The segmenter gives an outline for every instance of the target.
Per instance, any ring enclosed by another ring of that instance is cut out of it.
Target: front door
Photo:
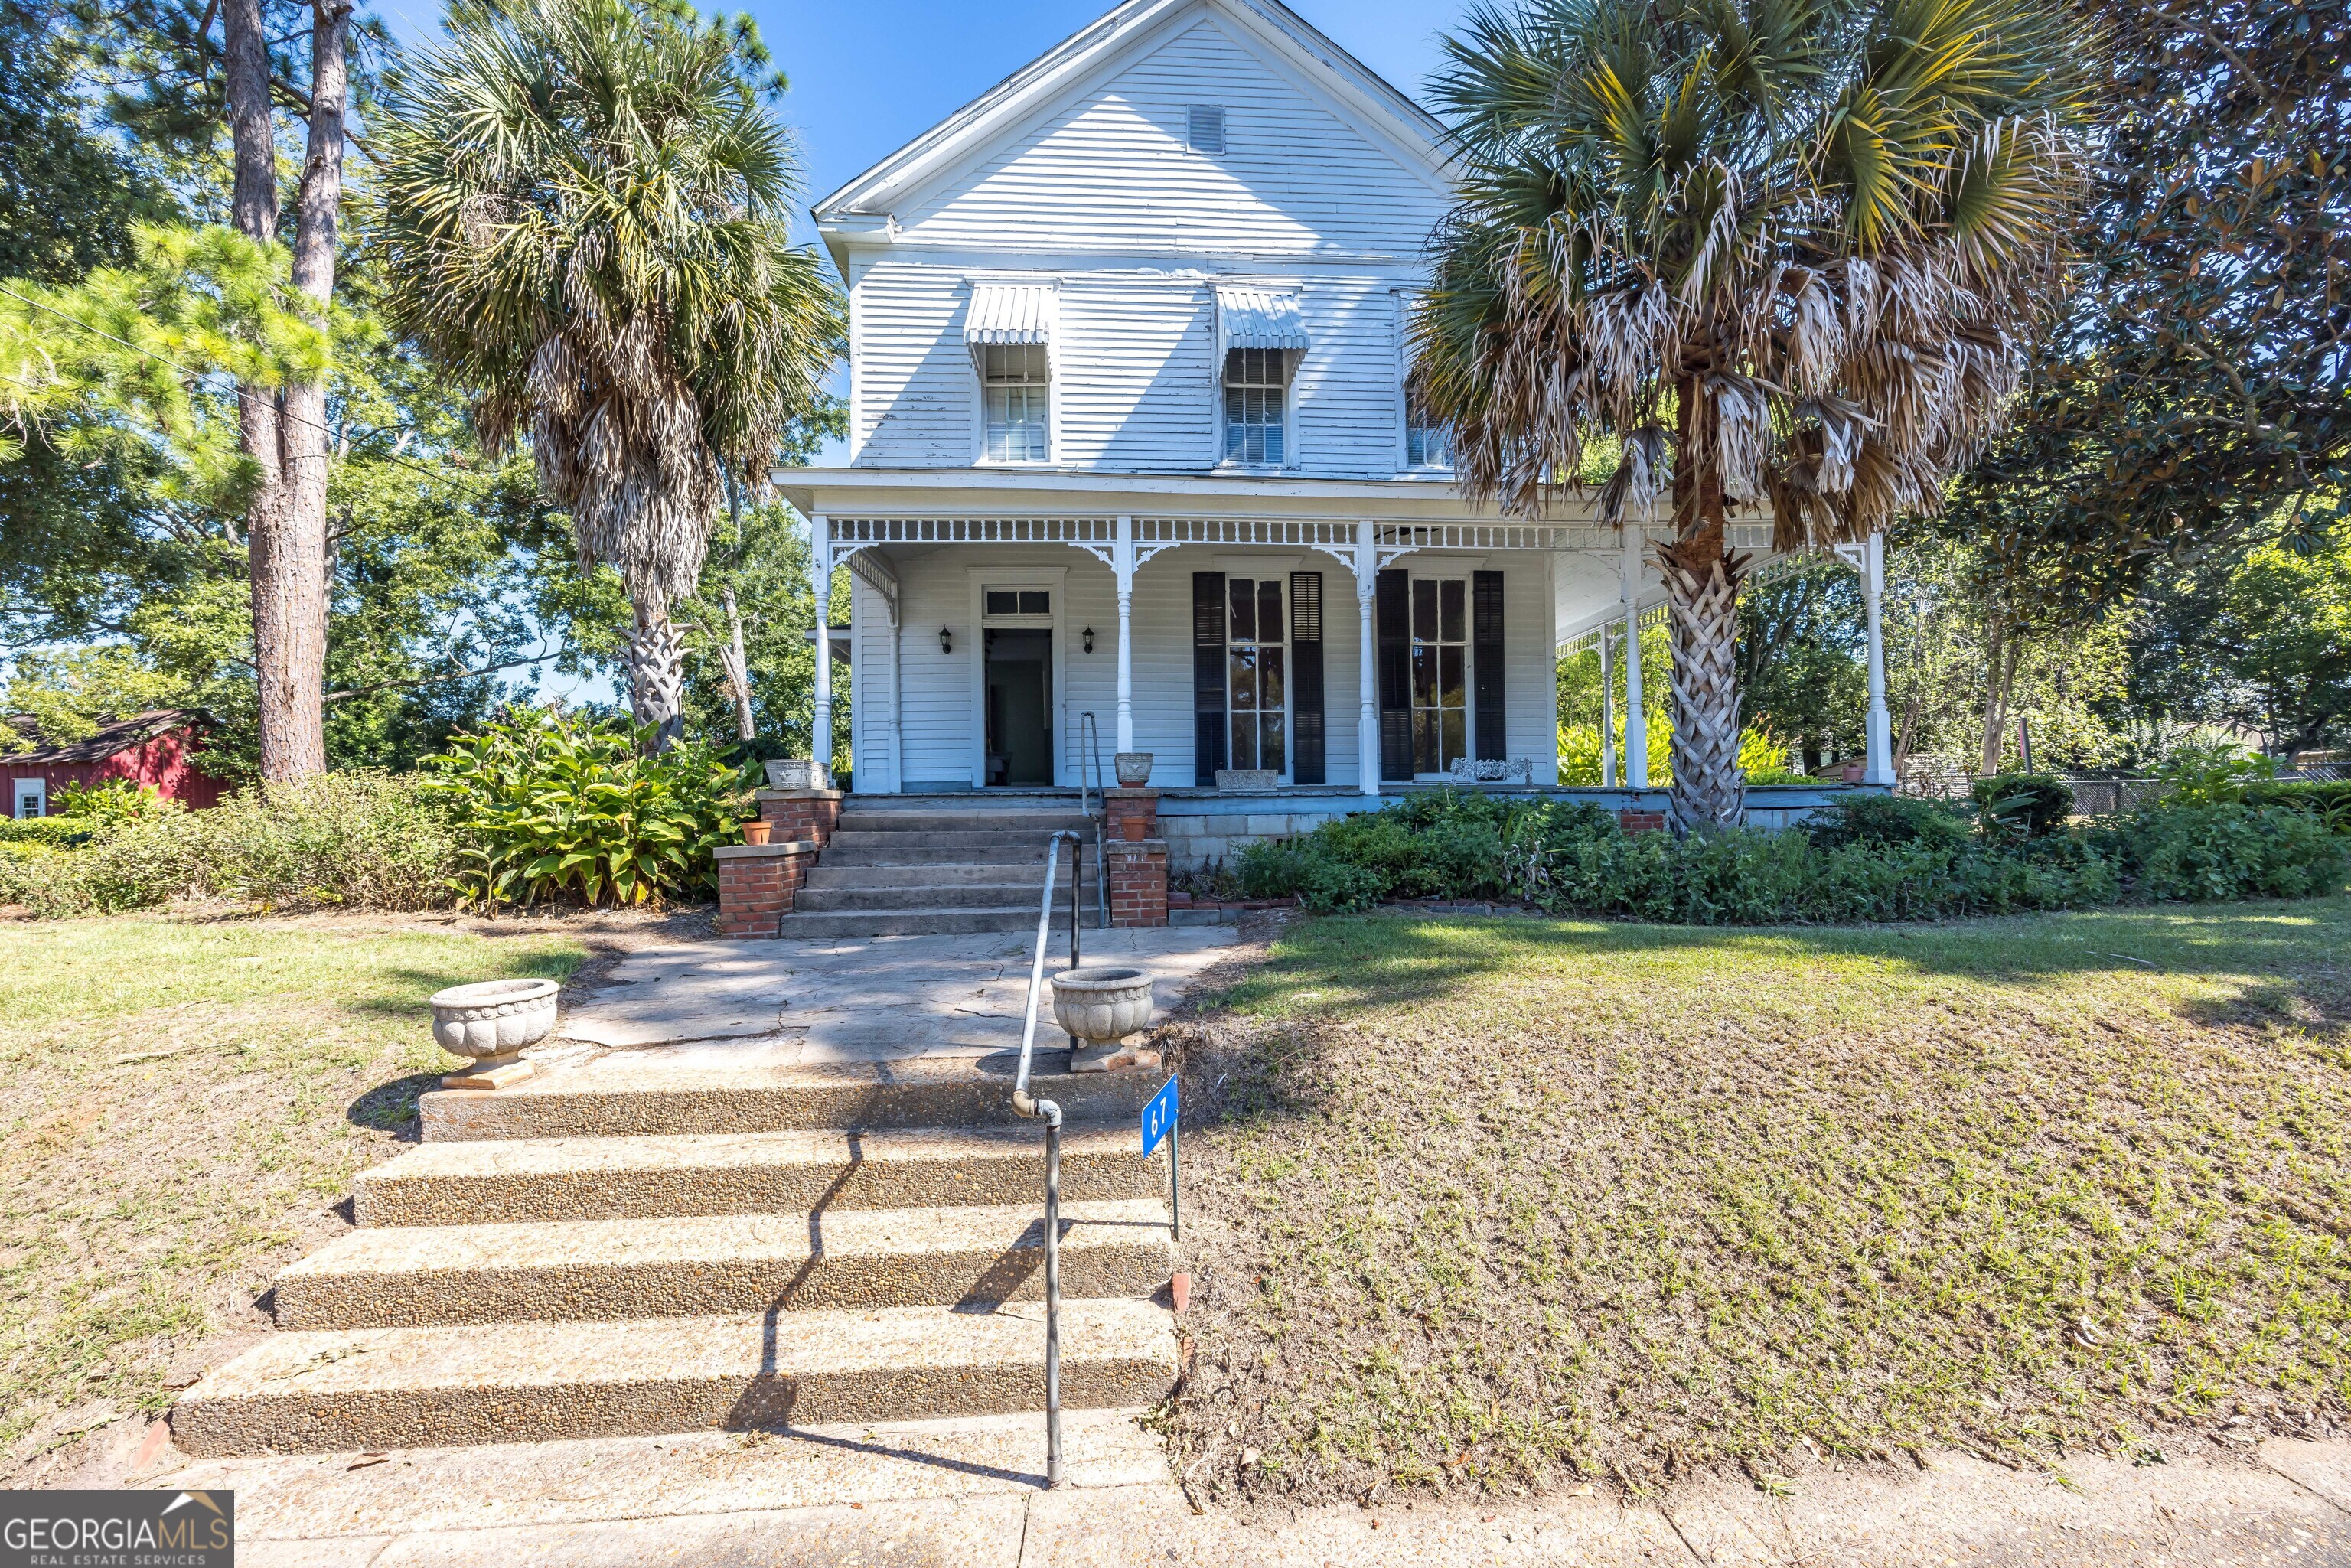
[[[985,704],[987,783],[991,786],[1050,785],[1053,776],[1050,725],[1051,632],[992,628],[985,630]]]

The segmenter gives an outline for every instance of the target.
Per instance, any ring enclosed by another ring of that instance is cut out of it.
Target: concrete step
[[[983,1312],[935,1306],[604,1322],[501,1323],[471,1328],[388,1328],[274,1333],[183,1395],[172,1417],[175,1445],[196,1458],[269,1452],[318,1452],[696,1431],[1019,1412],[1042,1407],[1044,1343],[1042,1304],[1021,1303]],[[1147,1301],[1067,1301],[1061,1321],[1063,1403],[1073,1409],[1143,1406],[1163,1399],[1176,1378],[1176,1351],[1171,1314]]]
[[[363,1228],[767,1214],[1041,1202],[1043,1170],[1042,1129],[1026,1123],[1010,1127],[915,1129],[865,1133],[800,1131],[662,1136],[515,1139],[428,1143],[361,1173],[355,1183],[355,1218]],[[1061,1192],[1069,1203],[1155,1197],[1167,1188],[1165,1156],[1139,1157],[1139,1134],[1133,1125],[1097,1124],[1064,1128]]]
[[[1038,922],[1038,907],[1033,902],[1002,905],[969,907],[935,907],[922,911],[809,912],[793,911],[779,916],[777,936],[785,939],[819,940],[877,936],[1032,932]],[[1103,925],[1097,902],[1089,896],[1081,906],[1082,927],[1098,929]],[[1054,909],[1050,926],[1066,932],[1071,916],[1065,901]]]
[[[1019,1125],[1039,1133],[1009,1108],[1016,1053],[1008,1051],[976,1059],[789,1067],[764,1061],[685,1065],[664,1061],[660,1051],[615,1051],[581,1064],[553,1067],[507,1089],[430,1091],[418,1098],[424,1142],[737,1134],[804,1129],[879,1129]],[[1117,1123],[1130,1128],[1165,1076],[1145,1070],[1069,1075],[1067,1045],[1040,1023],[1031,1088],[1036,1097],[1055,1101],[1071,1122]]]
[[[888,811],[859,809],[842,812],[835,831],[879,831],[925,833],[977,831],[1012,832],[1040,838],[1056,830],[1090,831],[1098,823],[1094,815],[1081,810],[1037,810],[1006,812],[907,810]]]
[[[844,874],[837,883],[803,887],[795,894],[793,913],[821,914],[912,911],[937,913],[943,901],[966,909],[1022,909],[1032,927],[1044,888],[1041,875],[1030,881],[1002,880],[987,882],[934,880],[932,885],[872,885]],[[1056,879],[1057,908],[1066,916],[1071,880],[1066,873]],[[1100,907],[1091,867],[1082,890],[1081,914],[1092,913],[1085,906]],[[1002,873],[1003,868],[986,868]],[[981,868],[931,868],[962,870]]]
[[[277,1323],[289,1331],[635,1318],[653,1310],[667,1317],[933,1305],[968,1308],[1043,1297],[1041,1192],[1026,1205],[355,1229],[281,1271],[275,1281]],[[1061,1284],[1064,1299],[1149,1296],[1166,1283],[1174,1263],[1165,1203],[1153,1198],[1062,1205]]]
[[[872,863],[1037,862],[1043,863],[1047,846],[1045,834],[974,830],[923,833],[842,831],[833,833],[821,852],[825,857],[846,856],[872,857]],[[1067,859],[1072,850],[1065,841],[1058,858]],[[1092,839],[1089,835],[1084,843],[1090,852]],[[910,862],[908,857],[923,857]]]
[[[1042,888],[1041,864],[1033,862],[1014,865],[999,862],[938,864],[863,864],[830,862],[821,857],[807,873],[802,892],[849,888],[921,889],[941,894],[959,894],[967,886],[997,887],[1010,885],[1022,887],[1032,899]],[[1073,873],[1072,859],[1065,853],[1056,866],[1056,884],[1065,890]],[[1095,874],[1090,848],[1083,862],[1090,887]]]

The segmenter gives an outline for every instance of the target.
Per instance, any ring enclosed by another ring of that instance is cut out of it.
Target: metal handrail
[[[1031,1098],[1029,1089],[1037,1019],[1037,1005],[1042,982],[1061,841],[1081,841],[1079,833],[1061,829],[1050,835],[1040,909],[1025,1011],[1023,1035],[1011,1104],[1018,1114],[1044,1122],[1046,1163],[1045,1196],[1046,1387],[1048,1442],[1047,1488],[1057,1489],[1064,1483],[1060,1403],[1060,1298],[1059,1220],[1061,1107],[1055,1102]],[[1078,867],[1074,860],[1071,903],[1071,967],[1076,968],[1080,959]]]
[[[1108,828],[1106,796],[1100,766],[1098,726],[1093,713],[1089,709],[1081,713],[1081,741],[1088,764],[1081,768],[1081,807],[1091,818],[1094,812],[1087,804],[1087,772],[1091,770],[1092,797],[1102,800],[1102,810],[1096,828],[1095,854],[1097,862],[1097,901],[1102,925],[1109,926],[1105,848]]]

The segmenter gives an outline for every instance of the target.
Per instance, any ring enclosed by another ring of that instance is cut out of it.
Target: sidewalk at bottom
[[[1639,1568],[1991,1568],[1995,1565],[2351,1568],[2351,1442],[2273,1439],[2250,1451],[2191,1453],[2158,1466],[2083,1457],[2051,1471],[2015,1471],[1959,1455],[1931,1456],[1927,1467],[1814,1468],[1793,1479],[1792,1496],[1771,1498],[1737,1478],[1698,1479],[1630,1503],[1584,1487],[1523,1502],[1469,1500],[1316,1509],[1256,1522],[1191,1511],[1134,1412],[1072,1412],[1067,1424],[1068,1488],[1040,1490],[1041,1428],[1036,1416],[342,1455],[189,1461],[156,1440],[122,1444],[70,1484],[227,1488],[236,1492],[242,1568],[1045,1568],[1161,1563],[1258,1568],[1491,1563]]]

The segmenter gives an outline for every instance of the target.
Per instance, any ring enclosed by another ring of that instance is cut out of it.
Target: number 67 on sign
[[[1170,1148],[1171,1238],[1180,1241],[1180,1188],[1178,1174],[1179,1145],[1179,1099],[1177,1081],[1173,1075],[1143,1109],[1141,1115],[1142,1155],[1148,1158],[1164,1137]]]

